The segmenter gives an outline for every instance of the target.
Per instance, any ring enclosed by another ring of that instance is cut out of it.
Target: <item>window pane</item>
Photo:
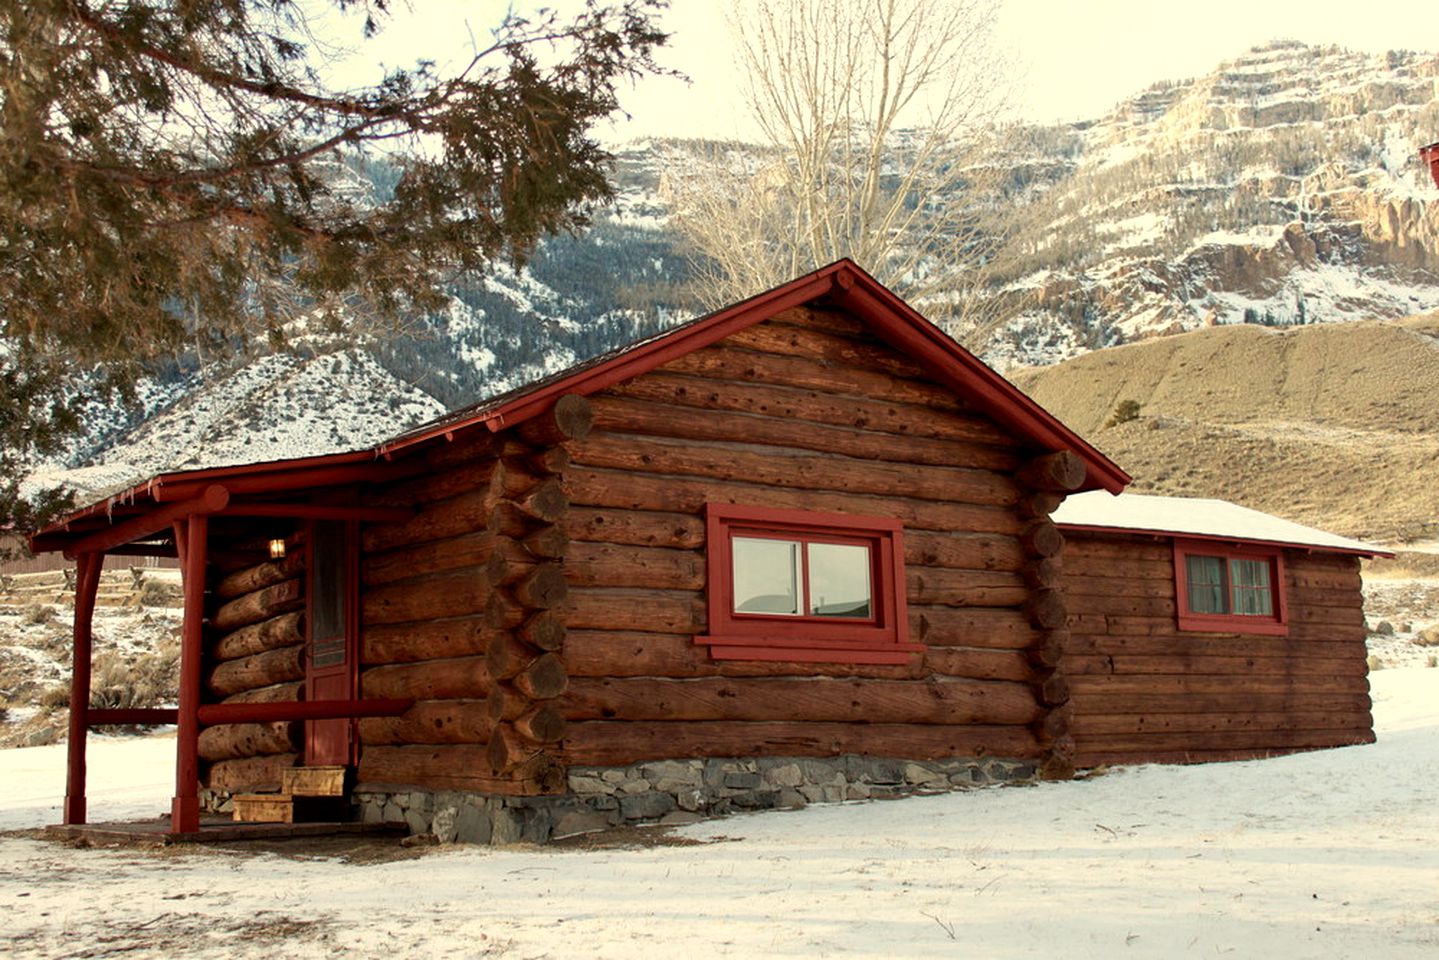
[[[312,595],[309,604],[309,616],[311,620],[311,639],[316,642],[345,636],[345,592],[344,577],[346,557],[345,542],[345,523],[341,521],[316,521],[311,528],[313,543],[311,582]]]
[[[1186,559],[1186,574],[1189,611],[1195,613],[1228,613],[1223,579],[1224,573],[1224,558],[1188,555]]]
[[[754,613],[799,615],[800,607],[797,585],[798,542],[735,536],[732,540],[732,557],[734,592],[734,611],[738,613]]]
[[[1231,585],[1233,600],[1233,612],[1237,614],[1261,616],[1273,616],[1272,594],[1270,580],[1270,563],[1266,560],[1232,559],[1230,563]]]
[[[809,543],[808,547],[810,615],[869,619],[872,615],[871,564],[871,550],[868,546],[843,544]]]

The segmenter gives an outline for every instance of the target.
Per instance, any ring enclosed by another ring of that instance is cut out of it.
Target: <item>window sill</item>
[[[1179,615],[1178,620],[1178,628],[1182,631],[1277,636],[1287,636],[1289,632],[1288,624],[1267,617],[1235,615],[1213,615],[1209,616],[1189,615]]]
[[[708,646],[711,658],[717,660],[750,660],[791,662],[899,665],[910,663],[915,655],[926,649],[922,644],[885,642],[849,642],[832,640],[782,637],[702,635],[694,637],[697,644]]]

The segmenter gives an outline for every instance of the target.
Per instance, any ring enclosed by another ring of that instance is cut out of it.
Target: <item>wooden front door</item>
[[[343,521],[313,521],[308,525],[307,656],[306,699],[312,701],[354,699],[357,670],[356,550],[357,532],[354,524]],[[306,721],[305,764],[310,765],[346,765],[353,762],[355,720],[349,719]]]

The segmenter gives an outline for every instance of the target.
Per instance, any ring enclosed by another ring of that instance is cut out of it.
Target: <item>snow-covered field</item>
[[[0,838],[0,955],[12,957],[184,956],[188,957],[485,956],[525,957],[770,956],[1433,958],[1439,946],[1439,668],[1385,670],[1373,675],[1378,744],[1247,763],[1122,769],[1090,780],[750,815],[689,826],[641,844],[584,848],[432,848],[415,858],[352,863],[341,857],[240,853],[224,850],[75,849],[14,835]],[[155,814],[167,803],[172,741],[100,739],[92,752],[93,812],[98,819]],[[0,752],[0,825],[14,829],[57,819],[64,748],[42,747]]]

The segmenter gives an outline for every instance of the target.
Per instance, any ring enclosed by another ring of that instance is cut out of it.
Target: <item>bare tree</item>
[[[997,198],[1004,167],[994,162],[1005,81],[992,36],[995,0],[756,0],[736,3],[731,12],[747,110],[764,137],[759,149],[727,144],[675,150],[667,181],[678,224],[693,250],[701,298],[715,306],[747,296],[833,260],[848,256],[937,319],[970,329],[979,324],[974,293],[1004,239]]]

